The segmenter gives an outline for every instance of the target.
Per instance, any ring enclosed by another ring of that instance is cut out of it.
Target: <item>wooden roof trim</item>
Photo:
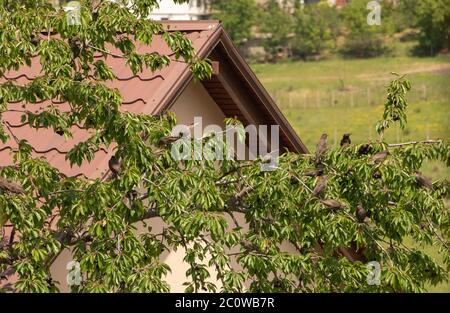
[[[279,126],[281,131],[294,149],[295,152],[302,153],[309,153],[308,149],[303,143],[292,127],[281,112],[273,100],[234,45],[231,39],[219,23],[213,33],[202,48],[198,50],[197,55],[200,58],[206,58],[220,45],[225,51],[235,70],[238,71],[248,85],[270,115]],[[153,114],[160,114],[166,112],[170,107],[183,92],[193,77],[188,67],[179,75],[177,83],[173,84],[154,110]],[[252,115],[247,108],[244,108],[243,115]],[[254,116],[248,121],[254,122]],[[243,108],[242,104],[239,109]]]
[[[286,135],[287,138],[298,153],[309,153],[308,149],[303,143],[292,127],[281,112],[274,101],[254,73],[237,49],[228,35],[221,26],[221,34],[219,42],[226,51],[230,59],[234,64],[235,69],[240,72],[242,76],[258,98],[283,131]]]
[[[190,67],[186,67],[181,74],[180,74],[176,83],[172,85],[168,92],[166,93],[152,114],[158,114],[165,113],[176,100],[183,92],[189,83],[193,78],[193,76],[189,68]],[[197,51],[197,56],[200,58],[205,58],[209,55],[216,45],[217,41],[220,36],[223,29],[221,25],[217,24],[214,32],[204,46]]]

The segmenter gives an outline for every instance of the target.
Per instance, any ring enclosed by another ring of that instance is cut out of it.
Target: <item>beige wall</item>
[[[169,110],[171,112],[175,113],[178,124],[191,125],[194,121],[194,117],[201,116],[203,120],[203,126],[210,124],[216,124],[222,126],[224,125],[225,116],[200,82],[191,81],[181,95],[175,102]]]

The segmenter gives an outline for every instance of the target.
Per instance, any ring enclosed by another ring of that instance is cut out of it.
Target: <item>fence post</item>
[[[338,141],[337,136],[337,129],[335,126],[334,131],[334,146],[338,145],[337,144],[337,139]]]

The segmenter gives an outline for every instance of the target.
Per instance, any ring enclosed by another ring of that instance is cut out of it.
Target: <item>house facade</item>
[[[177,4],[172,0],[161,0],[159,4],[159,8],[156,9],[151,13],[150,18],[156,20],[203,20],[208,18],[212,15],[210,3],[210,0],[191,0],[187,3],[181,4]],[[282,5],[288,5],[289,7],[290,0],[277,0]],[[264,4],[268,0],[256,0],[256,3],[260,4]],[[231,0],[223,0],[226,1],[233,1]]]
[[[208,4],[209,0],[191,0],[187,3],[180,4],[176,4],[173,0],[161,0],[159,4],[159,8],[156,9],[151,13],[150,18],[156,20],[203,20],[208,18],[211,14],[210,9]]]

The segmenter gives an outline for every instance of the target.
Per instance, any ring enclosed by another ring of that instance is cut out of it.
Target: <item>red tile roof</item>
[[[5,112],[1,113],[1,117],[11,138],[4,144],[0,143],[0,167],[12,164],[11,150],[17,149],[17,140],[26,139],[33,148],[33,156],[44,158],[62,173],[68,176],[84,176],[88,178],[96,178],[105,176],[108,171],[108,160],[112,154],[112,149],[100,149],[95,155],[91,163],[86,161],[80,166],[75,165],[71,166],[69,161],[65,159],[67,152],[78,143],[87,140],[93,131],[74,125],[71,130],[73,138],[67,139],[55,133],[50,129],[35,129],[20,121],[24,110],[37,112],[51,105],[57,105],[61,111],[70,109],[69,104],[55,100],[38,103],[9,103]],[[105,59],[100,52],[94,58],[103,60],[111,67],[117,78],[112,81],[105,82],[107,86],[118,88],[124,100],[120,109],[135,113],[150,114],[158,114],[167,109],[181,92],[191,77],[187,64],[183,62],[173,61],[167,66],[158,71],[145,70],[135,76],[120,56],[109,56]],[[235,71],[238,72],[249,93],[255,94],[254,101],[251,105],[257,107],[266,117],[265,124],[280,124],[282,146],[297,152],[307,152],[306,148],[290,126],[275,104],[236,49],[218,21],[189,21],[177,22],[171,21],[163,23],[167,30],[183,32],[192,41],[194,49],[199,57],[207,57],[220,44],[224,45]],[[38,55],[32,59],[31,67],[22,67],[17,71],[6,72],[0,83],[10,80],[18,84],[27,84],[40,74],[41,68]],[[150,46],[138,45],[136,50],[140,53],[148,53],[155,52],[166,55],[175,55],[160,36],[155,36]],[[120,54],[117,48],[107,47],[112,54]],[[233,111],[233,115],[242,116]],[[206,89],[209,82],[204,82]],[[224,110],[225,115],[230,115]]]
[[[54,133],[52,129],[34,129],[21,122],[21,117],[25,110],[37,112],[52,104],[56,104],[61,111],[69,110],[69,104],[55,100],[35,104],[29,103],[9,103],[6,112],[1,113],[1,117],[7,126],[6,131],[10,133],[10,139],[4,144],[0,143],[0,166],[12,165],[11,151],[17,148],[16,139],[26,139],[34,149],[33,153],[34,157],[43,157],[67,176],[78,176],[83,175],[89,178],[101,177],[107,170],[107,159],[111,153],[111,150],[102,149],[96,153],[94,159],[89,163],[85,161],[81,166],[74,165],[71,167],[69,161],[65,160],[66,153],[76,144],[87,139],[92,132],[74,125],[71,130],[74,137],[67,140],[62,136]],[[163,108],[169,92],[174,87],[175,83],[188,69],[186,63],[173,61],[169,65],[156,72],[146,70],[135,76],[121,57],[109,56],[104,61],[113,69],[117,79],[105,83],[110,87],[118,88],[123,98],[122,109],[135,113],[156,114]],[[209,39],[219,28],[219,21],[198,21],[196,22],[171,22],[164,25],[170,30],[181,31],[191,40],[196,51],[201,53]],[[17,71],[9,71],[0,79],[0,83],[10,80],[17,84],[27,84],[40,74],[41,68],[38,57],[33,57],[31,67],[24,66]],[[160,36],[155,36],[151,46],[137,45],[137,52],[142,53],[156,52],[170,56],[174,54]],[[111,46],[107,49],[113,54],[120,54],[119,50]],[[94,59],[104,59],[99,52]]]

